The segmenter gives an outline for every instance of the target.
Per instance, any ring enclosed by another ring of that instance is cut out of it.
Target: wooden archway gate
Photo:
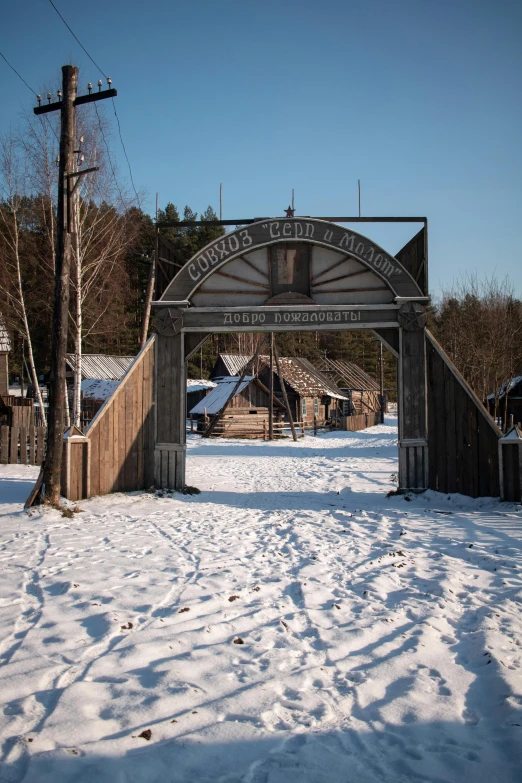
[[[173,276],[162,276],[164,293],[156,303],[156,330],[83,435],[73,429],[65,435],[62,493],[72,500],[113,492],[139,490],[155,486],[183,489],[185,481],[186,362],[211,332],[371,329],[398,358],[399,418],[399,485],[403,490],[428,488],[467,495],[499,497],[501,481],[507,483],[499,456],[500,430],[425,326],[425,306],[427,298],[426,230],[421,230],[394,258],[362,236],[325,220],[297,219],[256,221],[209,244]],[[169,270],[172,259],[158,257]]]
[[[284,220],[264,220],[239,229],[216,240],[199,252],[183,266],[154,305],[156,309],[156,432],[154,458],[154,478],[158,486],[181,490],[185,484],[186,363],[210,333],[227,332],[313,331],[370,329],[396,353],[399,363],[398,383],[399,403],[399,483],[402,488],[420,490],[428,487],[427,384],[425,334],[427,295],[402,263],[367,238],[333,223],[307,218],[291,218]]]

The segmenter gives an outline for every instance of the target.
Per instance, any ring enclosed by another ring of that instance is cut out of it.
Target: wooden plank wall
[[[426,231],[423,227],[395,256],[412,276],[419,285],[425,296],[428,295],[428,276],[425,239],[426,235]]]
[[[0,464],[24,464],[39,465],[42,463],[45,451],[46,437],[46,428],[30,425],[28,426],[0,426]]]
[[[80,492],[80,476],[89,474],[88,486],[82,490],[83,498],[118,491],[130,491],[148,488],[153,484],[154,436],[154,336],[152,336],[131,365],[113,394],[106,401],[84,434],[88,440],[88,449],[77,444],[71,449],[69,482],[70,492],[76,495]],[[89,465],[84,466],[88,454]],[[70,497],[76,501],[81,497]]]
[[[446,493],[459,493],[473,497],[496,497],[500,496],[498,442],[502,434],[480,401],[475,395],[432,335],[427,331],[426,336],[428,395],[429,488]]]
[[[375,413],[361,414],[343,417],[341,429],[353,432],[362,430],[376,425],[381,423],[381,413]]]

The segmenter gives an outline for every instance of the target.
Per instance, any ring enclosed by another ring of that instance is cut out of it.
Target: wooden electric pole
[[[107,80],[110,89],[101,91],[102,82],[98,80],[98,92],[92,94],[92,84],[88,85],[89,94],[77,97],[78,70],[76,66],[67,65],[62,67],[62,91],[58,92],[58,101],[51,103],[51,94],[48,92],[48,104],[42,106],[38,95],[39,106],[33,110],[36,115],[60,110],[61,119],[57,217],[57,234],[53,320],[51,344],[51,357],[47,443],[46,455],[42,473],[45,501],[54,505],[59,505],[62,460],[66,382],[65,375],[65,363],[67,346],[70,268],[73,243],[73,196],[82,176],[99,168],[95,167],[75,172],[76,106],[116,95],[117,91],[111,88],[111,80]]]

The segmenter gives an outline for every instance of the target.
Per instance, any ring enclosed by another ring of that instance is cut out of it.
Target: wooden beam
[[[274,338],[274,356],[279,377],[286,409],[289,420],[290,425],[294,442],[298,441],[295,429],[292,415],[288,400],[284,379],[280,365],[278,353],[275,340]]]

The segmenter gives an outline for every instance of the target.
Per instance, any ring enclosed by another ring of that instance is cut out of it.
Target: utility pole
[[[385,402],[384,397],[384,391],[383,368],[383,345],[381,341],[379,341],[379,348],[380,352],[379,356],[380,366],[380,395],[381,417],[381,423],[384,423]]]
[[[53,321],[52,331],[47,448],[42,474],[45,502],[55,505],[59,505],[63,442],[66,380],[65,375],[65,361],[67,346],[70,271],[74,229],[73,208],[73,198],[82,176],[90,172],[97,171],[98,166],[76,172],[74,162],[76,134],[76,106],[116,95],[117,91],[111,88],[112,80],[108,79],[109,90],[101,91],[102,81],[98,80],[98,93],[92,94],[92,83],[88,85],[88,95],[77,97],[78,70],[76,66],[67,65],[62,67],[62,90],[58,92],[58,101],[51,103],[51,93],[47,94],[48,104],[41,106],[41,97],[37,96],[39,106],[33,109],[37,115],[60,110],[61,116],[57,217],[57,235]]]

